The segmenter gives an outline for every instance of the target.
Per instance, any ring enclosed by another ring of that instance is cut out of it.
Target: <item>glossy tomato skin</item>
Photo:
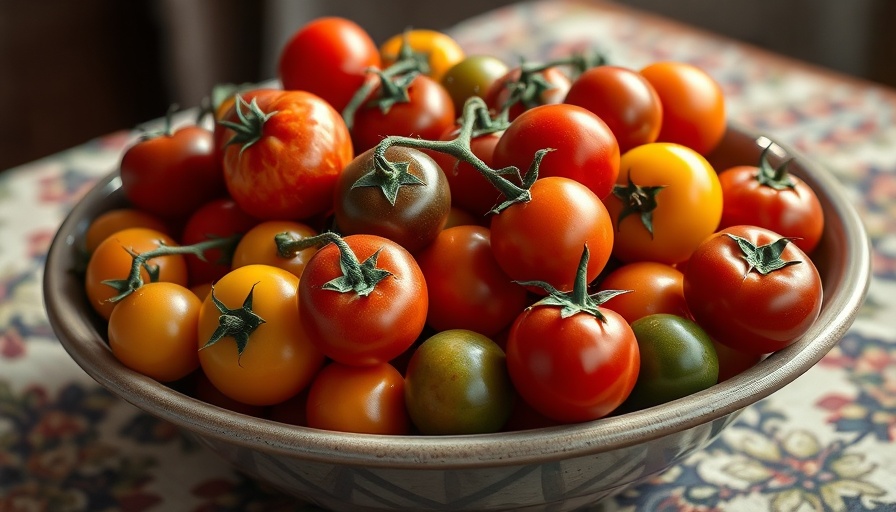
[[[257,103],[264,114],[272,114],[264,123],[260,140],[248,146],[233,143],[225,149],[224,162],[225,176],[228,190],[241,209],[260,219],[298,220],[323,213],[331,207],[332,195],[338,175],[353,157],[350,134],[340,115],[327,103],[319,97],[305,91],[286,91],[279,95],[268,97]]]
[[[189,289],[177,284],[165,282],[155,282],[143,285],[122,300],[114,309],[109,319],[108,330],[109,346],[116,358],[131,369],[162,382],[172,382],[185,377],[199,367],[199,362],[196,347],[198,320],[201,302]]]
[[[85,287],[90,304],[102,317],[108,320],[117,303],[109,300],[120,293],[112,287],[107,285],[103,281],[126,279],[131,271],[133,259],[132,252],[138,254],[157,249],[160,244],[177,245],[173,238],[161,232],[146,228],[134,227],[118,231],[101,242],[90,256],[85,273]],[[158,268],[158,280],[186,286],[188,282],[187,266],[183,256],[175,254],[149,259],[147,264]],[[144,284],[150,282],[150,277],[145,268],[141,268],[140,275]]]
[[[581,106],[592,112],[605,122],[616,138],[622,153],[636,146],[656,141],[662,124],[662,104],[658,95],[649,81],[636,71],[624,67],[604,65],[591,68],[582,73],[572,84],[565,98],[564,103]]]
[[[306,224],[294,221],[284,221],[270,220],[256,225],[244,234],[234,251],[232,261],[232,267],[236,268],[254,264],[264,264],[284,269],[295,275],[300,277],[307,263],[316,251],[313,247],[299,251],[293,257],[285,258],[279,255],[274,237],[281,233],[287,233],[297,239],[307,238],[317,234],[316,230]]]
[[[85,233],[85,249],[88,254],[93,252],[99,244],[109,236],[120,230],[133,227],[140,227],[147,228],[170,235],[170,230],[167,224],[158,217],[141,210],[133,208],[119,208],[104,212],[92,220]]]
[[[216,388],[231,399],[248,405],[265,406],[283,402],[305,389],[324,362],[324,356],[306,335],[298,312],[297,291],[299,279],[287,271],[265,265],[249,265],[233,270],[214,284],[213,295],[229,309],[240,309],[252,291],[252,311],[264,320],[250,335],[241,355],[234,337],[226,336],[212,345],[206,346],[221,323],[221,312],[214,303],[211,294],[204,299],[199,316],[198,343],[200,364],[204,373]]]
[[[701,68],[687,63],[674,61],[654,62],[639,71],[651,84],[661,99],[663,111],[662,125],[657,141],[677,143],[687,146],[701,154],[707,154],[718,145],[725,133],[727,125],[724,94],[719,83]]]
[[[409,348],[423,331],[428,305],[426,283],[418,265],[407,250],[390,240],[374,235],[351,235],[343,238],[362,263],[379,250],[376,267],[392,273],[377,284],[372,292],[364,297],[352,292],[343,293],[322,288],[324,284],[343,275],[339,251],[334,244],[325,245],[307,263],[299,285],[299,308],[303,328],[321,351],[333,360],[349,365],[372,365],[390,361]]]
[[[556,104],[536,107],[525,112],[515,119],[504,132],[494,149],[493,162],[497,169],[514,164],[523,174],[527,171],[537,151],[548,148],[553,149],[542,159],[538,173],[538,177],[561,176],[575,180],[585,185],[601,199],[609,195],[620,171],[620,155],[618,143],[610,128],[592,112],[576,105]]]
[[[466,225],[443,230],[434,241],[415,257],[426,279],[429,298],[427,324],[436,331],[452,329],[467,329],[492,338],[508,326],[525,307],[528,296],[524,288],[513,282],[499,266],[491,249],[490,231],[486,227]]]
[[[764,275],[755,270],[750,270],[736,241],[729,234],[739,236],[758,246],[773,243],[782,237],[778,233],[754,226],[732,226],[712,235],[698,247],[690,259],[684,274],[684,294],[693,317],[713,339],[738,351],[750,354],[765,354],[779,350],[791,344],[811,326],[819,314],[823,296],[822,283],[817,269],[805,253],[792,243],[788,243],[780,255],[784,262],[799,261]]]
[[[529,202],[514,204],[491,218],[490,228],[492,250],[498,263],[511,279],[522,281],[538,280],[547,282],[562,291],[572,290],[577,268],[584,245],[588,246],[590,254],[587,270],[587,282],[594,280],[608,262],[614,242],[613,224],[605,207],[589,188],[576,181],[561,177],[548,177],[537,180],[530,189],[531,197]]]
[[[691,253],[703,240],[717,229],[723,207],[721,186],[716,172],[706,159],[692,149],[677,144],[656,142],[639,146],[623,154],[620,165],[621,171],[617,181],[617,188],[629,186],[629,180],[638,187],[661,187],[655,196],[656,206],[652,211],[652,233],[648,230],[639,213],[632,213],[619,220],[629,200],[624,201],[614,193],[603,199],[616,229],[616,240],[612,254],[623,262],[644,261],[655,261],[668,264],[675,264],[687,260]]]
[[[452,206],[460,208],[472,214],[483,221],[487,213],[500,202],[500,193],[483,175],[467,162],[458,160],[450,155],[440,152],[427,150],[426,152],[437,162],[446,177],[451,193]],[[503,132],[499,131],[472,137],[470,141],[470,149],[474,155],[492,169],[494,150]],[[459,128],[453,127],[441,135],[440,140],[445,141],[455,140],[459,133]]]
[[[427,75],[435,80],[440,81],[447,70],[464,59],[465,55],[463,48],[452,38],[448,35],[438,31],[426,29],[412,29],[391,37],[380,46],[380,56],[383,64],[383,68],[387,68],[397,60],[401,46],[405,41],[415,53],[425,55],[428,66]]]
[[[120,162],[120,175],[124,194],[135,207],[164,219],[178,219],[187,216],[202,204],[213,198],[223,196],[226,192],[222,166],[216,155],[213,135],[211,131],[196,125],[187,125],[176,130],[171,134],[164,134],[140,140],[126,150]]]
[[[684,397],[713,386],[718,382],[719,362],[712,340],[695,321],[675,315],[659,313],[643,317],[630,324],[639,344],[640,362],[639,375],[635,386],[622,408],[627,411],[643,409]]]
[[[199,207],[187,220],[180,238],[182,245],[190,245],[205,241],[215,237],[225,238],[230,236],[243,234],[260,222],[242,210],[232,199],[226,197],[213,200]],[[189,282],[191,286],[215,281],[231,270],[231,260],[219,249],[210,249],[204,253],[204,261],[193,255],[185,255],[189,274]]]
[[[357,234],[362,233],[378,235],[392,240],[411,252],[416,252],[431,242],[444,227],[451,207],[451,192],[445,176],[438,164],[426,154],[416,149],[392,145],[384,152],[388,162],[409,162],[408,172],[423,182],[418,185],[404,185],[399,188],[394,204],[390,203],[382,188],[377,186],[354,186],[356,182],[367,174],[375,171],[372,149],[358,156],[348,164],[338,178],[334,193],[334,218],[340,232],[344,234]]]
[[[306,410],[307,427],[346,432],[391,435],[404,435],[410,432],[410,424],[404,398],[404,377],[389,363],[367,366],[351,366],[333,362],[328,364],[318,372],[308,391]]]
[[[440,332],[427,339],[416,349],[409,362],[406,372],[405,399],[412,422],[423,435],[458,435],[496,432],[505,424],[511,414],[515,398],[515,393],[508,374],[505,353],[490,338],[468,330],[456,329]]]
[[[385,113],[377,106],[364,106],[356,111],[352,128],[352,138],[356,155],[376,146],[385,136],[396,136],[417,137],[428,140],[437,140],[445,130],[453,126],[455,122],[455,111],[451,98],[445,89],[435,80],[422,74],[413,79],[407,89],[409,101],[395,103]],[[376,98],[380,93],[380,87],[376,86],[369,98]]]
[[[516,319],[509,333],[506,350],[508,369],[512,380],[521,398],[540,414],[563,423],[588,421],[608,415],[623,403],[630,393],[638,377],[640,357],[636,338],[628,323],[611,309],[599,308],[606,321],[586,313],[578,313],[563,319],[559,307],[535,306],[526,310]]]
[[[550,87],[541,93],[538,97],[534,98],[532,104],[527,104],[520,102],[513,104],[508,110],[508,120],[513,121],[524,112],[537,106],[563,103],[571,85],[571,80],[560,68],[552,67],[540,72],[543,78]],[[483,97],[487,106],[495,112],[501,111],[509,100],[511,95],[510,85],[520,79],[521,71],[520,67],[514,67],[493,83]]]
[[[630,290],[630,292],[616,296],[607,306],[617,312],[631,324],[640,318],[653,314],[666,313],[684,317],[690,317],[683,292],[683,273],[670,265],[657,262],[643,261],[621,265],[610,272],[600,281],[599,290]]]
[[[821,238],[824,226],[824,216],[822,207],[814,191],[799,177],[789,175],[794,187],[779,190],[761,183],[756,178],[758,170],[755,166],[737,166],[723,171],[719,175],[724,200],[720,228],[744,224],[763,227],[787,237],[792,237],[795,244],[808,254],[812,253]]]
[[[507,64],[499,58],[489,55],[471,55],[456,63],[443,74],[440,82],[452,98],[458,117],[461,113],[464,105],[469,98],[476,96],[482,98],[497,80],[504,76],[509,70]]]
[[[284,89],[308,91],[321,97],[340,113],[349,102],[357,89],[363,84],[369,68],[379,68],[381,64],[379,51],[369,34],[354,21],[338,17],[322,17],[311,22],[299,29],[282,48],[278,64],[278,73]]]

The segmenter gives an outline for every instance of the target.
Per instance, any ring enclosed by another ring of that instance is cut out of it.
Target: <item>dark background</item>
[[[336,15],[356,19],[378,43],[408,26],[440,29],[487,10],[514,3],[509,0],[454,0],[450,2],[425,2],[418,0],[139,0],[0,0],[0,170],[19,165],[115,130],[131,128],[144,121],[161,116],[171,103],[194,107],[216,82],[254,82],[274,77],[276,53],[290,33],[315,16]],[[896,86],[896,40],[892,23],[896,18],[896,1],[882,0],[623,0],[619,2],[724,34],[770,50],[879,83]]]

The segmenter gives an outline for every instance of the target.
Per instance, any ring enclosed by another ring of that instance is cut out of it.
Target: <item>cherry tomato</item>
[[[305,91],[286,91],[278,95],[261,97],[253,107],[241,101],[237,103],[245,120],[240,126],[242,143],[228,145],[223,158],[227,188],[239,207],[249,214],[261,219],[294,220],[307,218],[327,211],[332,206],[332,196],[337,176],[353,157],[350,135],[343,119],[331,106],[319,97]]]
[[[300,277],[308,261],[316,251],[314,248],[305,249],[288,258],[279,255],[274,238],[276,234],[287,233],[298,238],[306,238],[318,234],[315,230],[306,224],[293,221],[279,221],[274,220],[263,222],[255,226],[243,235],[234,251],[232,259],[232,267],[236,268],[253,264],[263,264],[284,269],[295,275]]]
[[[395,163],[407,163],[406,176],[399,180],[400,186],[392,199],[387,195],[386,174],[375,167],[373,148],[358,156],[348,164],[338,178],[335,188],[334,212],[335,222],[342,234],[373,234],[388,238],[411,252],[415,252],[430,243],[444,227],[451,207],[451,194],[446,177],[436,162],[426,154],[416,149],[397,146],[390,146],[385,153],[386,160]]]
[[[233,270],[218,281],[200,308],[198,335],[199,359],[203,372],[218,390],[232,399],[250,405],[270,405],[282,402],[297,394],[308,385],[324,361],[324,357],[305,334],[303,322],[298,313],[297,295],[298,277],[284,270],[266,265],[249,265]]]
[[[93,252],[104,239],[120,230],[133,227],[143,227],[167,234],[170,234],[168,227],[161,219],[156,216],[143,211],[132,208],[119,208],[104,212],[92,220],[85,233],[85,249],[88,254]]]
[[[414,137],[430,140],[437,140],[444,131],[455,124],[455,111],[450,97],[443,87],[435,80],[425,75],[419,75],[411,81],[407,88],[408,100],[392,104],[386,111],[375,105],[366,105],[356,111],[351,132],[356,155],[377,145],[384,137],[392,135]],[[379,97],[381,88],[378,84],[369,97],[370,101]]]
[[[388,363],[366,366],[351,366],[332,362],[318,372],[308,391],[306,410],[307,426],[314,428],[357,433],[403,435],[409,433],[410,423],[405,405],[403,376]]]
[[[592,112],[574,105],[558,104],[535,107],[525,112],[515,119],[504,132],[494,149],[493,162],[497,168],[513,165],[526,172],[537,150],[549,148],[554,149],[543,157],[539,170],[538,177],[561,176],[576,180],[586,186],[601,199],[610,194],[620,170],[620,158],[619,147],[615,137],[606,124]]]
[[[511,413],[515,399],[515,393],[508,374],[505,353],[488,337],[468,330],[454,329],[437,333],[423,342],[410,359],[406,373],[405,399],[412,422],[423,435],[452,435],[496,432],[505,424]]]
[[[640,318],[653,314],[666,313],[689,318],[687,306],[683,293],[683,272],[669,265],[657,262],[643,261],[625,264],[611,271],[600,282],[599,290],[632,290],[629,292],[615,297],[609,307],[621,315],[630,324]]]
[[[821,278],[813,263],[799,247],[772,231],[754,226],[734,226],[722,230],[706,239],[694,252],[684,273],[684,294],[693,317],[713,339],[738,351],[750,354],[764,354],[779,350],[793,343],[812,325],[820,311],[823,294]]]
[[[380,55],[383,67],[386,68],[397,60],[401,46],[406,41],[412,51],[425,56],[428,67],[427,75],[437,81],[441,80],[447,70],[464,59],[465,54],[461,46],[452,38],[444,33],[433,30],[423,29],[411,29],[402,34],[398,34],[391,37],[380,46]]]
[[[245,233],[258,223],[257,219],[247,214],[231,198],[220,198],[211,201],[198,208],[187,220],[180,238],[182,245],[192,245],[213,238],[224,238]],[[231,270],[230,256],[223,253],[221,249],[209,249],[204,254],[204,261],[191,254],[185,256],[188,268],[190,286],[215,281]]]
[[[540,105],[558,104],[562,103],[571,85],[571,80],[563,71],[556,67],[551,67],[539,73],[541,81],[545,84],[546,88],[542,89],[537,88],[531,89],[535,94],[526,94],[521,101],[516,102],[509,106],[508,119],[512,121],[525,111]],[[520,82],[522,73],[520,67],[514,67],[502,77],[495,81],[485,94],[483,98],[489,108],[496,112],[502,111],[511,99],[513,87]]]
[[[418,265],[408,251],[393,241],[374,235],[349,235],[342,240],[349,252],[339,242],[325,245],[307,263],[299,285],[299,311],[302,318],[302,327],[322,352],[335,361],[353,365],[371,365],[387,362],[408,349],[422,332],[425,323],[428,304],[426,283]],[[359,289],[351,288],[344,265],[350,251],[363,268],[355,271],[369,275],[380,274],[381,279],[374,284],[367,283]],[[346,284],[345,291],[338,290],[340,284]]]
[[[234,136],[234,132],[228,128],[223,122],[235,123],[239,122],[239,116],[237,112],[237,93],[248,105],[252,100],[261,101],[266,97],[272,97],[282,93],[282,89],[266,88],[254,88],[248,90],[236,91],[219,105],[215,115],[214,138],[216,153],[219,159],[223,162],[225,150],[228,144]]]
[[[379,51],[369,34],[355,22],[340,17],[324,17],[313,20],[294,33],[281,50],[278,65],[278,74],[285,90],[304,90],[321,97],[337,111],[341,112],[364,82],[368,68],[379,68],[381,64]]]
[[[160,244],[176,245],[175,240],[164,233],[150,229],[136,227],[118,231],[99,244],[90,257],[85,274],[85,287],[90,304],[102,317],[108,320],[117,303],[110,300],[121,293],[103,281],[126,279],[130,274],[133,262],[133,255],[157,249]],[[180,255],[166,255],[148,260],[146,264],[157,269],[159,281],[172,282],[183,286],[187,285],[188,274],[184,257]],[[152,282],[145,265],[139,272],[144,283]]]
[[[648,260],[671,264],[685,261],[699,244],[717,229],[722,210],[722,193],[717,174],[705,158],[690,148],[673,143],[649,143],[637,147],[623,154],[620,165],[621,171],[613,194],[603,199],[616,229],[616,238],[612,254],[624,262]]]
[[[189,289],[177,284],[166,282],[155,282],[143,285],[120,301],[111,313],[108,324],[108,338],[110,349],[119,361],[129,368],[162,382],[170,382],[182,379],[200,366],[196,348],[198,320],[201,302]]]
[[[126,149],[120,164],[121,187],[124,194],[135,207],[164,219],[184,218],[210,199],[224,195],[226,191],[221,163],[216,154],[212,131],[195,125],[189,125],[177,129],[149,135]]]
[[[592,112],[605,122],[616,138],[622,154],[635,146],[656,141],[659,135],[663,117],[662,104],[656,91],[647,79],[636,71],[621,67],[605,65],[591,68],[583,72],[572,84],[565,98],[564,103],[581,106]]]
[[[561,315],[562,308],[555,306],[533,306],[523,311],[515,321],[509,333],[506,350],[509,373],[518,393],[531,407],[544,416],[563,423],[587,421],[606,416],[622,404],[633,388],[637,379],[640,363],[637,340],[628,323],[614,311],[600,307],[601,318],[585,312],[579,312],[565,318]]]
[[[603,204],[591,190],[577,181],[560,177],[549,177],[536,180],[530,190],[531,201],[512,205],[491,218],[491,245],[497,262],[511,279],[522,281],[538,280],[547,282],[562,291],[572,290],[576,269],[584,244],[588,246],[591,252],[587,273],[589,282],[595,279],[607,263],[614,243],[613,223]]]
[[[824,226],[823,209],[815,193],[802,179],[787,172],[785,163],[776,169],[767,159],[767,153],[763,152],[759,165],[745,165],[729,168],[719,174],[723,197],[723,209],[719,228],[723,228],[741,224],[753,225],[766,228],[787,237],[791,237],[793,243],[810,255],[820,240]]]
[[[651,63],[639,72],[651,83],[658,95],[662,104],[662,126],[657,141],[678,143],[687,146],[701,154],[707,154],[718,145],[725,133],[727,125],[724,94],[718,82],[702,69],[688,63],[669,61]]]
[[[491,245],[489,228],[467,225],[447,229],[441,232],[432,243],[415,256],[426,280],[429,297],[427,324],[437,331],[452,329],[465,329],[474,331],[492,338],[510,324],[526,305],[527,294],[524,288],[512,282],[496,261]]]
[[[461,161],[445,153],[434,151],[426,151],[438,164],[446,177],[451,193],[452,205],[465,210],[478,217],[482,220],[487,213],[500,202],[500,194],[497,190],[483,175],[467,162]],[[493,168],[493,158],[494,150],[503,132],[498,131],[475,136],[470,139],[470,149],[475,156],[488,166]],[[455,139],[459,133],[459,128],[453,127],[441,135],[440,140],[447,141]]]
[[[452,66],[442,75],[441,84],[451,96],[456,112],[460,113],[466,101],[472,96],[484,97],[493,84],[510,70],[500,58],[488,55],[472,55],[466,57]]]
[[[712,341],[702,328],[692,320],[672,314],[658,313],[643,317],[630,324],[638,342],[641,363],[638,378],[634,388],[621,409],[627,411],[643,409],[675,400],[708,388],[718,383],[719,361]]]

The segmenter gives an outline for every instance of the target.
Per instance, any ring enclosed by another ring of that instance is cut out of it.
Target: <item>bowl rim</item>
[[[790,383],[820,360],[842,337],[853,322],[866,295],[871,279],[871,244],[856,210],[834,175],[793,148],[730,124],[727,136],[738,143],[775,144],[778,153],[792,156],[797,175],[817,190],[824,190],[823,204],[828,232],[834,224],[826,220],[835,217],[842,220],[833,236],[837,245],[854,250],[837,271],[843,278],[833,294],[826,294],[820,317],[799,340],[747,370],[704,391],[651,408],[583,423],[490,434],[439,436],[406,435],[398,436],[345,433],[315,429],[249,416],[211,405],[182,393],[127,368],[117,361],[91,319],[84,316],[65,294],[73,290],[72,274],[62,268],[71,263],[79,232],[83,232],[92,204],[116,192],[121,186],[115,170],[99,181],[72,210],[58,229],[48,252],[43,283],[44,302],[53,330],[73,360],[106,389],[147,412],[202,437],[284,457],[342,465],[403,469],[448,469],[530,464],[586,456],[620,449],[673,434],[736,413]]]

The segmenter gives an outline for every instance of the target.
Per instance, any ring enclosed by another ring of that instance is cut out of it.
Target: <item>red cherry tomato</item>
[[[625,264],[615,269],[604,277],[599,286],[599,290],[631,290],[630,292],[615,297],[608,307],[623,316],[630,324],[638,319],[652,314],[666,313],[688,318],[689,314],[683,291],[683,272],[669,265],[657,262],[644,261]]]
[[[589,282],[595,279],[608,262],[613,245],[614,231],[611,219],[604,205],[591,190],[577,181],[560,177],[548,177],[537,180],[530,189],[531,198],[529,202],[513,204],[491,219],[491,235],[492,249],[499,265],[513,280],[526,281],[537,280],[547,282],[562,291],[572,290],[577,264],[586,243],[591,252],[587,273]]]
[[[467,225],[446,229],[416,257],[427,283],[429,296],[428,325],[437,331],[452,329],[468,329],[491,338],[507,327],[526,305],[527,294],[524,288],[511,281],[498,264],[492,251],[489,228]]]
[[[706,239],[693,253],[684,272],[684,295],[694,319],[713,339],[738,351],[750,354],[764,354],[779,350],[793,343],[811,326],[819,314],[823,296],[822,283],[817,269],[804,252],[778,234],[763,228],[752,226],[734,226],[720,231]]]
[[[245,233],[255,226],[259,221],[241,210],[231,198],[221,198],[209,202],[197,209],[186,222],[181,238],[182,245],[192,245],[213,238],[222,238]],[[189,282],[191,286],[215,281],[231,270],[231,262],[229,256],[222,253],[221,249],[209,249],[204,253],[205,261],[191,254],[185,255],[188,268]]]
[[[478,171],[468,163],[457,159],[445,153],[433,151],[426,151],[440,166],[447,179],[451,193],[452,205],[462,209],[481,219],[500,202],[500,194],[492,184]],[[470,149],[475,156],[488,166],[492,168],[494,150],[503,132],[492,132],[470,138]],[[441,135],[440,140],[447,141],[455,139],[459,132],[459,128],[453,127]]]
[[[571,80],[563,71],[555,67],[551,67],[539,73],[543,81],[547,84],[547,88],[510,106],[508,112],[508,120],[512,121],[524,112],[537,106],[562,103],[571,85]],[[514,84],[519,82],[522,73],[520,67],[515,67],[494,82],[485,94],[483,98],[490,109],[496,112],[500,111],[504,108],[506,103],[510,100]]]
[[[337,111],[341,112],[364,82],[368,69],[381,67],[379,50],[367,32],[355,22],[340,17],[323,17],[310,22],[297,31],[284,46],[279,57],[278,74],[285,90],[303,90],[318,95],[329,103]]]
[[[350,285],[344,265],[345,248],[340,249],[339,242],[325,245],[306,264],[299,285],[299,310],[304,328],[319,349],[332,360],[351,365],[373,365],[389,361],[408,349],[422,332],[425,323],[428,304],[426,283],[418,265],[408,251],[390,240],[374,235],[350,235],[343,239],[344,244],[361,264],[367,264],[366,274],[381,273],[381,279],[373,285],[372,289],[339,291],[333,286]]]
[[[659,96],[648,80],[636,71],[621,67],[604,65],[588,69],[573,82],[565,98],[564,103],[581,106],[592,112],[605,122],[617,139],[621,154],[638,145],[656,141],[659,135],[662,122],[662,105]]]
[[[122,190],[129,201],[137,208],[164,219],[184,218],[207,201],[225,194],[223,170],[215,152],[215,146],[212,132],[199,126],[189,125],[173,131],[150,136],[137,142],[125,151],[120,164]]]
[[[429,140],[436,140],[455,123],[455,113],[453,103],[446,90],[436,80],[424,75],[418,75],[407,88],[408,101],[394,103],[385,113],[379,106],[364,106],[355,112],[352,128],[352,137],[356,155],[373,147],[383,138],[391,135],[417,137]],[[375,98],[381,93],[378,85],[372,92],[369,98]]]
[[[744,165],[727,169],[719,174],[723,198],[723,207],[720,228],[743,224],[753,225],[766,228],[787,237],[791,237],[794,244],[808,254],[812,252],[820,240],[824,226],[824,217],[822,207],[814,191],[802,180],[786,171],[786,164],[774,169],[764,153],[758,165]]]
[[[554,149],[543,157],[539,170],[539,178],[551,176],[561,176],[575,180],[585,185],[601,199],[609,195],[619,174],[620,156],[618,144],[614,135],[605,123],[589,110],[573,105],[557,104],[536,107],[525,112],[513,121],[503,134],[494,149],[493,162],[497,168],[513,165],[526,172],[537,150],[549,148]]]
[[[246,121],[240,123],[241,143],[227,145],[224,156],[225,177],[228,190],[241,209],[260,219],[293,220],[303,219],[326,212],[332,207],[332,195],[338,175],[353,157],[350,135],[343,119],[329,104],[316,95],[302,91],[286,91],[281,94],[259,98],[254,106],[241,102],[236,103]],[[232,135],[238,134],[231,128]]]

